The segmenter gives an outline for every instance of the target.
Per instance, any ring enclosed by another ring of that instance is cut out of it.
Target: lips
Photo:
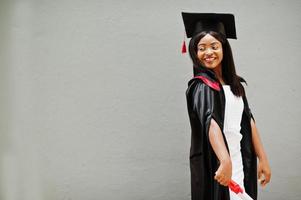
[[[203,61],[207,62],[211,62],[215,60],[215,57],[208,57],[203,59],[205,60]]]

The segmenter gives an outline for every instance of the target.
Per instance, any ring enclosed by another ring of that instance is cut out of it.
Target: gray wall
[[[192,66],[188,56],[180,53],[184,30],[180,12],[230,12],[235,14],[238,40],[231,42],[238,73],[248,81],[247,93],[272,169],[272,181],[267,187],[259,190],[259,199],[288,200],[301,199],[300,184],[301,141],[300,126],[301,103],[300,90],[300,65],[301,3],[297,0],[244,1],[234,0],[223,1],[169,0],[164,1],[104,0],[18,0],[0,1],[0,59],[1,117],[0,154],[0,200],[118,200],[153,200],[190,199],[189,166],[190,127],[186,107],[185,91],[192,74]]]

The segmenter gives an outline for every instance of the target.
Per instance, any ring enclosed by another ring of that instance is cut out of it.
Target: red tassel
[[[182,54],[186,53],[187,52],[186,48],[186,44],[184,39],[182,46]]]

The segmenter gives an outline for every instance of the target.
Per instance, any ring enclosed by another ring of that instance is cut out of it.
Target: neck
[[[221,84],[225,84],[223,80],[222,71],[222,69],[221,64],[219,65],[213,69],[214,72],[216,76],[220,82]]]

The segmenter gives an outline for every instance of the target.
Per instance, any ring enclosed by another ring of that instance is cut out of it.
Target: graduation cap
[[[188,38],[190,38],[194,36],[203,31],[214,31],[223,34],[228,38],[236,39],[236,32],[234,15],[233,14],[225,13],[190,13],[182,12],[182,16],[186,32],[187,39]],[[182,53],[186,53],[186,47],[185,40],[184,40],[182,48]]]

